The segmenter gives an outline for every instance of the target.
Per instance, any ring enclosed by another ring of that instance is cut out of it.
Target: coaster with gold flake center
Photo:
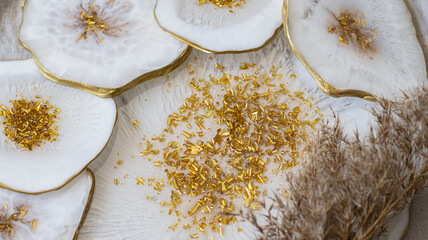
[[[302,62],[323,91],[333,96],[349,96],[364,97],[370,99],[375,96],[392,99],[394,95],[400,95],[401,91],[405,91],[427,83],[426,63],[420,46],[416,37],[416,32],[410,15],[403,0],[382,0],[378,1],[366,0],[349,1],[345,0],[285,0],[284,9],[284,22],[287,38],[293,51]]]
[[[39,195],[30,195],[12,192],[4,189],[0,189],[0,239],[9,240],[46,240],[71,239],[76,240],[80,229],[85,219],[91,203],[95,185],[95,179],[93,174],[89,169],[81,174],[67,186],[60,190]]]
[[[19,192],[32,193],[39,193],[53,190],[61,187],[72,179],[88,165],[104,148],[112,132],[116,118],[116,107],[113,99],[103,99],[79,90],[53,83],[42,76],[33,61],[29,59],[20,61],[0,62],[0,88],[2,92],[0,99],[0,186]]]
[[[102,97],[111,97],[119,94],[146,80],[155,78],[171,71],[185,60],[190,51],[186,44],[182,43],[160,29],[152,15],[156,0],[79,0],[75,1],[61,0],[25,0],[23,7],[23,17],[20,32],[20,40],[23,47],[30,51],[41,72],[49,79],[62,84],[81,89]]]
[[[282,23],[281,16],[281,12],[282,0],[265,0],[261,1],[257,0],[158,0],[155,10],[155,15],[158,22],[161,27],[172,35],[190,45],[200,50],[210,53],[235,53],[246,52],[259,49],[269,43],[276,35],[279,31]]]

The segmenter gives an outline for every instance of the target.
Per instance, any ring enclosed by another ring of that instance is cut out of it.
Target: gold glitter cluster
[[[166,183],[174,188],[170,195],[170,203],[162,202],[161,206],[169,206],[169,214],[175,214],[178,218],[178,223],[169,228],[173,230],[178,227],[189,229],[194,228],[198,231],[205,234],[207,230],[217,231],[223,236],[223,226],[237,221],[236,217],[224,215],[235,211],[236,207],[241,205],[254,209],[259,209],[258,197],[264,192],[259,187],[269,181],[269,176],[276,175],[296,165],[296,161],[302,150],[300,146],[307,136],[307,128],[313,129],[319,118],[310,119],[309,113],[303,113],[303,109],[312,109],[311,102],[303,97],[303,92],[290,93],[285,84],[276,84],[282,77],[273,66],[269,73],[260,73],[258,66],[243,63],[240,69],[252,72],[250,76],[245,74],[237,76],[226,74],[222,66],[216,65],[222,72],[222,76],[218,78],[210,76],[209,80],[194,77],[189,84],[195,91],[180,108],[180,112],[170,115],[167,121],[168,126],[160,136],[147,142],[147,148],[139,154],[149,159],[156,154],[164,160],[153,162],[155,166],[163,168],[166,174],[166,182],[152,179],[151,184],[159,193]],[[175,130],[180,126],[188,130],[179,133],[183,141],[165,141],[176,136]],[[192,207],[182,212],[177,208],[189,197]],[[179,224],[188,217],[192,217],[192,224]],[[212,129],[205,126],[210,123],[216,128]],[[189,236],[193,239],[198,237],[198,233]],[[137,179],[139,184],[143,184],[144,179]],[[161,149],[154,149],[158,144]],[[193,75],[195,70],[188,74]]]
[[[98,5],[92,5],[89,3],[86,5],[80,5],[80,12],[78,20],[80,27],[85,30],[78,36],[77,40],[81,39],[86,40],[93,34],[96,38],[97,43],[100,43],[104,41],[103,35],[106,35],[115,37],[119,37],[121,36],[117,33],[122,31],[123,26],[127,25],[127,23],[117,26],[117,19],[113,20],[110,18],[103,16],[104,10]],[[108,4],[113,4],[115,1],[109,1]]]
[[[15,233],[14,228],[16,223],[31,224],[34,232],[36,232],[37,228],[37,221],[35,220],[26,220],[26,216],[28,212],[27,208],[22,206],[16,209],[14,213],[10,214],[9,213],[9,209],[7,205],[5,205],[0,211],[0,236],[4,239],[12,239]]]
[[[211,3],[216,5],[216,6],[221,8],[226,7],[232,8],[235,7],[241,7],[247,2],[244,0],[199,0],[199,5],[202,5],[207,3]]]
[[[375,40],[376,31],[372,29],[366,29],[366,22],[362,19],[365,18],[364,13],[359,14],[358,10],[353,14],[346,10],[334,18],[337,20],[337,24],[329,28],[328,32],[332,34],[334,33],[338,34],[339,38],[339,42],[345,45],[349,45],[351,43],[358,47],[363,51],[370,49],[370,50],[374,51],[372,44]]]
[[[46,142],[53,142],[57,140],[58,132],[57,133],[58,127],[54,125],[58,117],[59,109],[52,106],[45,100],[31,100],[22,99],[18,100],[11,100],[12,107],[8,109],[5,105],[0,105],[0,117],[3,117],[4,133],[7,138],[17,143],[19,147],[32,151],[35,147],[39,147]],[[40,99],[40,96],[36,96],[36,99]]]

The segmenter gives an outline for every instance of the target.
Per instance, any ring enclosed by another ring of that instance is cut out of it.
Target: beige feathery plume
[[[308,145],[308,151],[299,171],[288,175],[286,179],[289,184],[287,197],[277,196],[271,205],[261,204],[268,214],[252,212],[240,214],[257,229],[258,234],[257,238],[261,240],[282,239],[375,239],[385,232],[387,219],[397,214],[409,203],[417,190],[425,188],[428,184],[428,88],[423,87],[404,97],[400,102],[393,102],[380,99],[380,109],[371,111],[377,120],[367,137],[362,140],[356,132],[354,140],[345,137],[338,118],[334,127],[324,125],[319,133]]]

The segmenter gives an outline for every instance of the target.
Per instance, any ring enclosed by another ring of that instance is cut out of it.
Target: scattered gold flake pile
[[[244,0],[199,0],[199,5],[202,5],[207,3],[211,3],[216,5],[216,6],[221,8],[226,7],[232,8],[235,7],[241,7],[247,2]]]
[[[57,140],[58,132],[58,126],[53,126],[58,117],[57,116],[60,110],[58,108],[54,108],[47,100],[31,100],[21,99],[19,100],[11,100],[12,107],[8,109],[5,105],[0,105],[0,117],[3,117],[4,133],[7,138],[17,143],[19,147],[32,151],[35,147],[39,147],[46,142],[53,142]],[[40,99],[40,96],[36,96],[36,99]]]
[[[19,207],[13,214],[9,214],[9,209],[7,205],[5,205],[0,211],[0,236],[4,239],[12,239],[15,233],[15,224],[20,223],[27,224],[31,224],[33,228],[33,231],[36,232],[37,228],[37,221],[35,220],[26,220],[26,216],[28,212],[28,209],[24,207]]]
[[[115,37],[119,37],[121,36],[117,33],[122,31],[122,27],[124,27],[128,23],[117,26],[117,20],[118,19],[114,20],[108,17],[104,17],[103,14],[104,10],[98,5],[91,5],[89,2],[86,6],[82,5],[80,7],[80,12],[78,20],[79,24],[78,25],[85,30],[78,36],[77,40],[81,39],[86,40],[93,34],[96,38],[97,43],[100,43],[104,41],[103,35],[107,35]],[[114,1],[110,1],[106,4],[114,4]]]
[[[259,209],[258,197],[268,192],[260,190],[260,186],[268,182],[270,177],[295,166],[302,151],[303,142],[307,136],[306,129],[313,129],[319,120],[318,109],[310,110],[313,114],[303,113],[312,108],[311,102],[303,97],[303,92],[291,93],[281,81],[283,75],[277,74],[274,66],[269,73],[260,73],[258,66],[243,63],[241,69],[251,75],[242,74],[233,76],[224,72],[224,67],[216,65],[223,75],[218,78],[211,76],[209,80],[193,77],[190,83],[194,93],[187,99],[178,112],[170,115],[167,121],[168,126],[161,135],[147,142],[146,149],[139,154],[153,162],[154,166],[164,169],[167,180],[150,179],[148,185],[153,187],[159,194],[167,184],[172,187],[169,203],[162,201],[160,206],[169,206],[169,215],[174,214],[178,217],[178,223],[169,227],[174,231],[177,227],[192,229],[204,234],[208,231],[217,231],[223,236],[223,226],[238,221],[235,217],[224,214],[234,212],[237,207],[245,206],[254,209]],[[137,185],[144,185],[144,179],[138,178]],[[196,71],[192,70],[188,75],[195,76]],[[186,218],[192,222],[188,224],[183,223]],[[189,237],[198,238],[197,233]],[[179,128],[187,130],[176,132]],[[182,206],[190,203],[189,208]]]
[[[339,36],[339,42],[343,44],[348,45],[352,43],[357,46],[364,51],[368,49],[374,51],[372,44],[375,40],[376,31],[371,29],[366,29],[366,22],[362,19],[365,18],[364,13],[359,14],[358,10],[353,14],[346,10],[337,16],[334,16],[338,24],[333,26],[328,29],[328,32],[332,34],[336,32]]]

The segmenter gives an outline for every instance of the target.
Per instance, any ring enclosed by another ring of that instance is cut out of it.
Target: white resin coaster
[[[85,219],[91,203],[95,185],[95,179],[93,174],[89,169],[81,173],[78,177],[65,187],[60,190],[39,195],[30,195],[12,192],[4,189],[0,189],[0,194],[1,214],[5,214],[9,215],[19,212],[15,219],[21,221],[12,221],[10,226],[13,231],[11,239],[16,240],[56,240],[60,239],[65,240],[77,240],[79,231]],[[0,237],[5,236],[9,239],[9,232],[4,232]]]
[[[23,7],[23,18],[20,31],[20,40],[23,47],[30,51],[41,72],[49,79],[62,84],[80,89],[102,97],[112,97],[132,88],[143,81],[164,75],[174,69],[184,61],[190,52],[186,44],[182,43],[160,29],[152,15],[156,0],[147,0],[143,1],[133,0],[79,0],[75,1],[61,0],[25,0]]]
[[[260,1],[256,0],[234,1],[229,5],[214,4],[211,0],[201,4],[199,0],[158,0],[155,10],[155,16],[160,26],[166,31],[177,38],[197,49],[210,53],[235,53],[246,52],[256,50],[266,45],[276,36],[280,29],[282,23],[281,12],[282,0],[266,0]]]
[[[340,0],[284,0],[284,25],[287,37],[293,51],[302,62],[323,91],[333,96],[355,96],[370,99],[374,97],[384,97],[390,99],[400,95],[402,91],[406,91],[427,83],[426,64],[410,14],[403,0],[358,0],[354,1]]]
[[[103,99],[85,92],[51,82],[41,75],[33,61],[29,60],[0,62],[0,105],[3,111],[8,117],[0,115],[0,186],[14,191],[28,193],[40,193],[57,189],[63,186],[79,174],[103,150],[109,139],[116,121],[116,105],[112,99]],[[31,111],[20,106],[22,113],[15,115],[9,113],[18,112],[11,101],[32,102],[40,107],[32,107],[33,115],[25,115],[22,111]],[[43,106],[52,108],[46,112],[56,116],[50,126],[43,125],[47,120],[36,117],[37,110],[42,112]],[[23,139],[25,135],[31,135],[33,131],[39,132],[30,139],[42,138],[37,147],[31,140]],[[21,132],[22,127],[28,129]],[[10,126],[11,122],[18,125]],[[14,134],[17,130],[19,134]]]

